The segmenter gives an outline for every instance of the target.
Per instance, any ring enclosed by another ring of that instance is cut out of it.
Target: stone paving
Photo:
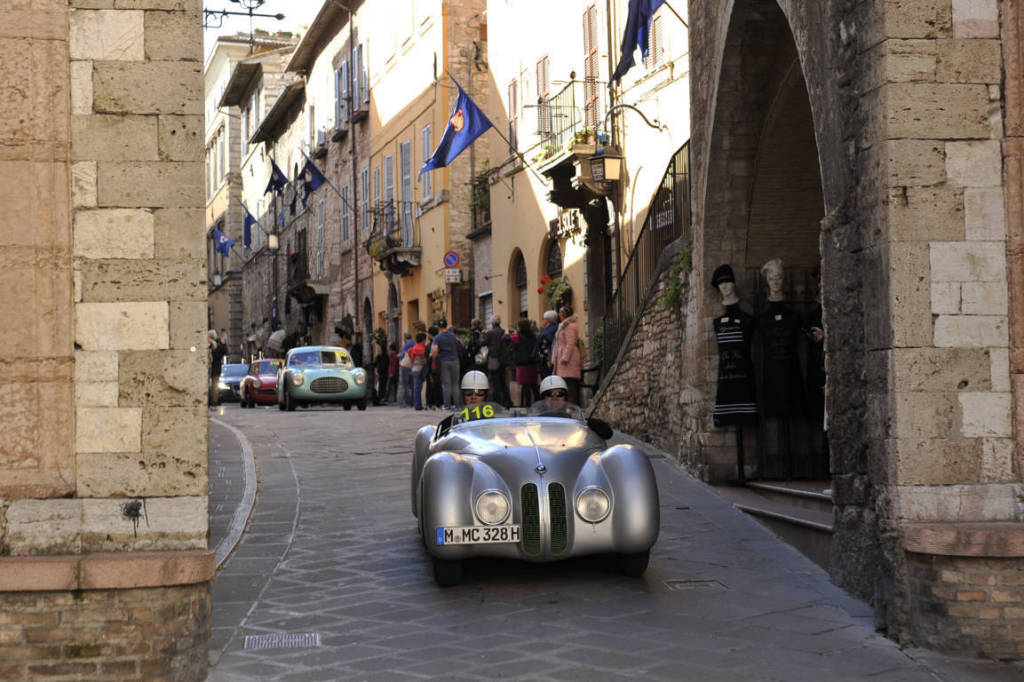
[[[210,681],[277,680],[620,680],[854,680],[903,681],[1024,680],[1024,666],[949,659],[919,650],[904,651],[872,629],[872,610],[828,582],[826,573],[649,447],[661,493],[662,527],[649,568],[641,580],[619,577],[608,559],[597,557],[542,564],[482,560],[468,562],[461,586],[438,589],[417,534],[409,500],[410,445],[417,427],[440,418],[440,413],[379,407],[363,412],[321,408],[285,413],[271,407],[245,411],[233,405],[220,408],[211,422],[211,538],[224,537],[233,510],[225,508],[242,493],[224,489],[242,484],[241,448],[224,424],[236,426],[251,444],[259,475],[259,492],[245,534],[214,581]],[[319,647],[246,649],[246,636],[318,634]]]

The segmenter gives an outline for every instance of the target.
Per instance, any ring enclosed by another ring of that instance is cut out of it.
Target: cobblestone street
[[[620,577],[609,559],[591,558],[548,564],[488,561],[467,562],[465,581],[455,588],[437,588],[408,503],[412,434],[420,426],[441,414],[382,407],[363,412],[318,408],[288,413],[270,407],[244,411],[233,405],[220,408],[211,421],[211,546],[225,562],[213,585],[213,626],[210,681],[488,679],[575,680],[645,679],[668,680],[1021,680],[1021,667],[951,660],[918,650],[904,651],[873,630],[871,609],[830,584],[824,572],[648,447],[659,481],[662,509],[661,534],[643,579]],[[251,451],[258,477],[258,492],[246,529],[236,544],[231,532],[245,521],[245,467]]]

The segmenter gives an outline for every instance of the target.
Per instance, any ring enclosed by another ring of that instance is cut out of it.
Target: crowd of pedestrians
[[[510,377],[519,388],[519,403],[526,408],[540,398],[539,383],[548,376],[560,376],[567,385],[569,402],[580,403],[579,387],[582,365],[581,337],[575,314],[570,306],[564,305],[558,311],[548,310],[542,317],[539,330],[534,322],[525,318],[519,319],[513,328],[504,329],[500,315],[491,318],[486,329],[482,320],[474,318],[464,336],[444,319],[430,328],[419,322],[399,340],[374,339],[371,366],[374,373],[374,404],[395,404],[415,409],[454,409],[464,404],[459,379],[467,372],[475,370],[486,374],[490,388],[490,399],[509,408],[513,402],[509,382]]]

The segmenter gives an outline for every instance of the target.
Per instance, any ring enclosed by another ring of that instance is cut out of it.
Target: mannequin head
[[[717,267],[712,276],[712,285],[719,289],[722,296],[722,304],[728,306],[737,303],[739,299],[735,292],[735,277],[732,268],[728,264],[724,264]]]
[[[768,289],[768,301],[780,301],[784,300],[783,288],[784,274],[783,261],[777,257],[766,262],[761,268],[761,272],[765,279]]]

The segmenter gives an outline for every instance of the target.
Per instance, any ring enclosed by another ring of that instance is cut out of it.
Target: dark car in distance
[[[226,363],[222,366],[218,389],[220,402],[239,402],[239,388],[241,380],[245,377],[248,372],[249,365],[238,363]]]

